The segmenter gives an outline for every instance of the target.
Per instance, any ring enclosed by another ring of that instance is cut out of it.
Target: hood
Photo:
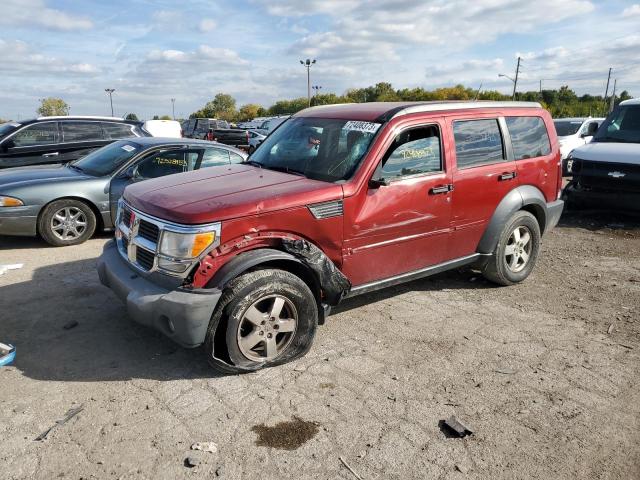
[[[183,224],[201,224],[281,210],[342,198],[342,186],[334,184],[310,179],[299,176],[260,168],[244,164],[237,164],[226,167],[216,167],[164,177],[134,184],[126,188],[124,198],[130,205],[147,214],[172,222]]]
[[[572,151],[572,155],[576,158],[589,161],[598,161],[612,163],[633,164],[640,165],[640,144],[636,143],[593,142],[593,141]]]
[[[86,178],[93,178],[78,171],[63,165],[57,165],[53,166],[48,165],[40,166],[19,167],[0,170],[0,192],[6,188],[23,187],[23,186],[68,180],[76,180]]]

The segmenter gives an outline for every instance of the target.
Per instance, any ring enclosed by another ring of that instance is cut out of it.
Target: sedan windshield
[[[640,143],[640,105],[618,106],[606,119],[594,137],[592,141],[601,142]]]
[[[264,140],[262,144],[249,159],[249,163],[266,168],[305,176],[314,179],[331,182],[343,181],[351,177],[361,162],[381,124],[372,122],[354,121],[339,119],[311,118],[297,117],[288,120]]]
[[[581,121],[558,120],[554,120],[554,124],[557,132],[557,136],[567,136],[576,134],[580,128],[583,122]]]
[[[139,152],[142,150],[142,146],[134,142],[127,140],[115,142],[92,152],[86,156],[70,164],[71,167],[82,171],[90,175],[99,177],[109,175],[113,173]]]

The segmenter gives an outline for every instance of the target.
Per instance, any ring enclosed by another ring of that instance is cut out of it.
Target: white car
[[[181,125],[178,121],[170,120],[149,120],[144,122],[143,129],[145,130],[154,137],[177,138],[182,138],[183,136]]]
[[[255,150],[264,140],[266,136],[254,130],[248,130],[249,141],[249,145],[248,154],[252,154]]]
[[[604,119],[605,118],[595,118],[589,117],[587,118],[566,118],[554,119],[554,122],[560,146],[561,159],[564,161],[571,151],[589,142],[590,141]]]

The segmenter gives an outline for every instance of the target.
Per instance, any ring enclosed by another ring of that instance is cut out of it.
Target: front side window
[[[373,178],[387,180],[408,176],[442,171],[442,164],[439,129],[435,126],[426,126],[403,131],[396,136],[393,143],[385,155]]]
[[[229,154],[226,149],[218,148],[207,148],[204,152],[203,158],[201,163],[200,168],[205,168],[214,166],[227,165],[229,164]]]
[[[314,179],[332,182],[342,181],[351,177],[360,164],[381,124],[376,122],[354,121],[339,119],[313,118],[296,117],[288,120],[270,135],[252,155],[250,161],[263,167],[301,175]]]
[[[502,162],[505,160],[502,138],[497,119],[480,119],[474,120],[455,121],[453,127],[456,149],[457,165],[459,169],[469,168],[480,165]]]
[[[128,124],[124,124],[104,122],[102,125],[106,138],[113,140],[132,137],[136,136],[132,131],[132,125]]]
[[[608,116],[591,141],[600,142],[640,143],[640,105],[620,105]]]
[[[59,139],[58,128],[57,122],[46,122],[31,125],[16,133],[12,138],[15,146],[18,147],[45,145],[58,143]]]
[[[539,117],[506,117],[505,119],[511,139],[515,160],[525,159],[539,157],[549,155],[551,152],[550,142],[544,121]]]
[[[156,178],[164,176],[188,171],[189,167],[185,151],[165,151],[163,152],[156,152],[142,160],[137,166],[135,170],[135,178],[147,179]]]
[[[101,140],[103,139],[103,135],[101,127],[98,122],[68,122],[61,122],[63,139],[64,142],[79,142]]]

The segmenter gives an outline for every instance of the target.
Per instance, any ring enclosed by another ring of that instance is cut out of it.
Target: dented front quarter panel
[[[204,288],[222,266],[237,255],[258,248],[274,248],[284,250],[283,239],[292,240],[304,240],[316,246],[339,268],[342,264],[343,216],[339,216],[322,219],[316,219],[305,204],[299,207],[229,220],[222,222],[221,244],[205,256],[193,276],[192,287],[197,288]],[[307,202],[311,204],[340,199],[343,190],[339,189],[340,195],[329,198],[324,194],[319,202]]]

